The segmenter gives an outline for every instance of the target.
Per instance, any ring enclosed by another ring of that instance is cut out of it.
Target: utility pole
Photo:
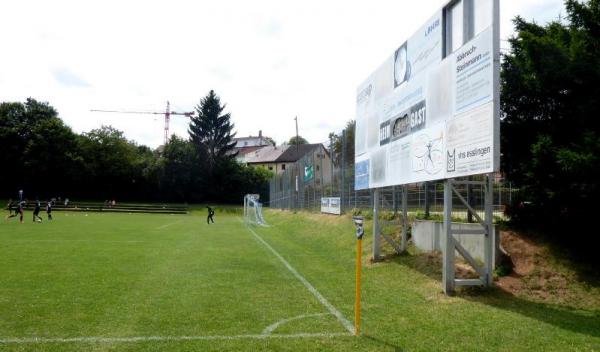
[[[295,120],[296,134],[296,150],[298,157],[299,155],[299,148],[298,146],[299,142],[298,127],[298,123],[297,116],[293,119]]]

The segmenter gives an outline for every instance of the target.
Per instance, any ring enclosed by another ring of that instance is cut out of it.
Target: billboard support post
[[[424,201],[425,213],[425,217],[427,220],[430,216],[430,212],[429,193],[429,182],[424,182]]]
[[[484,259],[485,271],[486,275],[485,280],[485,286],[491,286],[493,283],[493,273],[495,260],[493,247],[494,249],[495,240],[494,236],[497,236],[493,228],[493,181],[494,175],[491,173],[487,175],[487,185],[485,193],[485,214],[486,230],[487,232],[484,241],[485,248]]]
[[[451,228],[452,191],[452,179],[448,179],[444,181],[444,217],[443,235],[444,239],[443,244],[443,285],[444,293],[448,295],[454,293],[455,271],[454,260],[455,254],[454,239],[452,235]]]
[[[493,222],[493,174],[489,173],[485,181],[457,181],[450,179],[444,181],[444,197],[443,258],[443,283],[444,293],[449,295],[453,293],[455,286],[481,286],[490,287],[493,283],[494,253],[495,237]],[[478,229],[466,229],[459,227],[452,227],[451,217],[453,201],[454,194],[473,215],[482,228]],[[481,185],[484,189],[484,219],[480,216],[454,186],[456,185]],[[453,235],[468,235],[483,236],[484,254],[484,265],[479,265],[471,255]],[[455,251],[459,253],[465,260],[479,275],[479,279],[456,279],[455,274]]]
[[[407,234],[408,220],[407,215],[407,203],[408,187],[409,186],[405,185],[402,188],[402,219],[401,248],[401,252],[405,252],[407,249],[407,240],[408,242]]]
[[[379,197],[380,193],[378,188],[373,189],[373,261],[377,261],[380,257],[380,240],[381,236],[379,222],[379,202],[380,204]]]

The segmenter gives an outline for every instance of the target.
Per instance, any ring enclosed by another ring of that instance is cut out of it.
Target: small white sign
[[[341,198],[339,197],[322,197],[321,200],[321,212],[330,214],[341,215]]]

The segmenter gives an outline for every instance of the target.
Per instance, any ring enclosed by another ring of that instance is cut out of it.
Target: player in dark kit
[[[8,216],[6,218],[11,215],[12,215],[14,208],[14,204],[12,200],[13,199],[9,199],[8,203],[7,204],[7,208],[9,212]]]
[[[18,201],[17,207],[15,210],[14,214],[9,215],[6,219],[12,218],[18,216],[16,215],[20,215],[20,223],[23,223],[23,218],[24,208],[26,201],[20,201],[19,203]]]
[[[49,222],[51,219],[52,221],[52,213],[51,215],[52,209],[52,201],[48,201],[46,206],[46,210]]]
[[[40,208],[40,201],[37,199],[36,198],[33,214],[33,220],[35,223],[37,218],[38,222],[42,222],[42,218],[39,216]]]
[[[208,212],[207,220],[207,224],[210,224],[210,222],[214,223],[214,221],[213,217],[215,213],[213,209],[211,207],[207,206]]]

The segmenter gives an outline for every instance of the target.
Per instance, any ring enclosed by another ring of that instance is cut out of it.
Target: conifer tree
[[[233,131],[234,125],[230,120],[232,115],[223,112],[227,104],[221,104],[220,98],[212,89],[208,95],[201,99],[200,104],[196,106],[197,115],[192,117],[188,131],[191,140],[198,150],[200,155],[206,158],[208,168],[211,172],[219,162],[233,159],[238,154],[234,152],[235,143],[233,139],[236,133]]]

